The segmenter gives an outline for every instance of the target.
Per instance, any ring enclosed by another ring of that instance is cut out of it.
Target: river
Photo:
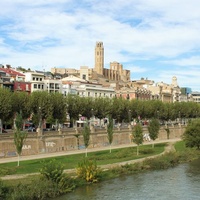
[[[200,199],[200,159],[199,159],[187,164],[182,164],[176,167],[165,170],[154,171],[131,175],[121,177],[88,186],[76,189],[74,192],[55,199],[58,200],[133,200],[131,199],[140,200],[152,200],[150,199],[157,200],[195,200]]]

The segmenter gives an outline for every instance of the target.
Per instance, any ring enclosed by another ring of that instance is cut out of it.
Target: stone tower
[[[104,51],[103,42],[96,42],[95,53],[95,63],[94,72],[95,70],[98,74],[103,75],[104,63]]]

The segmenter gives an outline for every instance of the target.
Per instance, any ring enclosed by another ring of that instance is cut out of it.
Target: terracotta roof
[[[6,73],[11,75],[14,76],[26,76],[24,74],[16,71],[10,68],[0,68],[0,70],[6,72]]]

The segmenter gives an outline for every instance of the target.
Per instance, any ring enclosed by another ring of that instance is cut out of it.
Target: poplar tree
[[[157,119],[153,119],[149,122],[148,129],[150,138],[154,141],[159,137],[158,136],[158,135],[160,127],[159,120]],[[152,148],[154,148],[154,142],[152,143]]]
[[[91,134],[90,129],[87,123],[84,125],[84,127],[82,131],[83,138],[86,151],[85,157],[87,157],[87,149],[89,145],[90,141],[90,136]]]
[[[139,123],[135,125],[133,129],[132,134],[133,137],[132,138],[133,142],[137,144],[137,155],[139,155],[139,145],[143,143],[143,133],[142,135],[143,132],[142,127]]]
[[[110,154],[111,152],[111,145],[113,141],[113,120],[109,115],[109,121],[107,127],[107,136],[110,146]]]
[[[15,130],[14,131],[14,143],[16,147],[16,149],[18,156],[18,162],[17,166],[19,166],[19,162],[22,151],[23,146],[26,138],[27,136],[27,132],[21,130],[23,130],[23,121],[21,113],[16,113],[16,117],[14,123]]]

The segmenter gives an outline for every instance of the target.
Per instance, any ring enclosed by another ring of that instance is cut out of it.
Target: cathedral
[[[53,68],[51,69],[51,73],[55,75],[61,75],[62,77],[66,77],[70,75],[73,75],[89,81],[94,81],[98,82],[102,84],[110,82],[121,82],[125,83],[130,82],[130,70],[125,70],[123,69],[123,65],[115,61],[116,62],[110,62],[110,69],[108,69],[104,68],[104,49],[103,42],[96,42],[96,44],[94,54],[94,58],[95,62],[94,64],[94,68],[90,68],[86,66],[81,66],[79,70],[68,68],[70,69],[64,68]]]

